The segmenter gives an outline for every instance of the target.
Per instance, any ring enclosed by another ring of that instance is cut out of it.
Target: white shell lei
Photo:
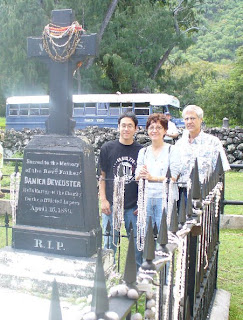
[[[180,302],[184,300],[183,299],[185,295],[185,285],[186,265],[186,261],[187,257],[185,253],[186,252],[187,242],[187,236],[183,237],[180,237],[179,245],[178,248],[177,263],[175,280],[174,301],[174,320],[180,319],[179,318],[180,306]]]
[[[164,179],[163,183],[162,184],[162,213],[164,208],[166,211],[166,213],[168,208],[167,205],[167,195],[169,190],[168,189],[167,179]]]
[[[114,182],[113,201],[113,243],[116,247],[115,240],[115,230],[119,231],[120,232],[122,224],[124,221],[124,200],[125,180],[125,176],[119,177],[121,176],[115,176],[114,178]]]
[[[174,183],[171,179],[169,183],[168,194],[168,203],[167,220],[167,225],[170,226],[171,216],[173,208],[174,198]]]
[[[138,186],[138,199],[137,203],[138,207],[137,222],[137,249],[141,252],[144,248],[144,246],[146,231],[147,210],[146,212],[147,205],[147,187],[148,181],[143,179],[139,179]]]
[[[10,203],[12,211],[12,221],[14,226],[16,223],[16,209],[18,204],[19,192],[20,177],[20,173],[19,172],[15,173],[15,172],[10,175]]]

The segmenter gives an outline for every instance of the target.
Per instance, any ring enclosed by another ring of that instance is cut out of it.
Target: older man
[[[208,174],[215,169],[219,153],[221,156],[224,172],[230,169],[228,161],[220,140],[216,137],[209,134],[204,133],[201,129],[201,125],[203,120],[203,110],[199,107],[195,105],[188,105],[183,111],[183,116],[185,123],[185,129],[182,138],[177,142],[175,146],[179,148],[181,159],[181,171],[179,179],[179,187],[186,187],[192,169],[195,163],[195,158],[198,161],[199,175],[200,182],[203,183]]]

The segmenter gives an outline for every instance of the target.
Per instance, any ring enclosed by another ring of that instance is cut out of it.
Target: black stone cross
[[[96,35],[82,35],[74,53],[63,62],[55,61],[52,55],[48,55],[44,48],[40,38],[28,38],[28,54],[32,57],[38,57],[48,65],[50,70],[50,115],[47,122],[47,134],[34,137],[26,147],[24,151],[23,163],[16,216],[16,224],[12,230],[12,244],[13,248],[70,256],[83,257],[91,257],[101,245],[102,231],[100,227],[95,162],[95,158],[92,146],[72,133],[74,127],[72,121],[72,76],[77,62],[96,53]],[[73,21],[72,10],[52,10],[52,24],[60,26],[70,26]],[[66,42],[65,38],[60,40]]]
[[[29,37],[27,42],[28,48],[28,57],[37,57],[48,65],[50,72],[49,84],[50,98],[50,115],[46,124],[46,132],[50,134],[72,135],[75,123],[71,118],[73,105],[72,101],[73,87],[73,73],[78,62],[82,61],[88,57],[96,55],[97,51],[96,46],[96,34],[85,35],[83,34],[79,43],[78,44],[74,53],[67,61],[63,62],[54,61],[44,49],[42,38],[37,38]],[[74,20],[74,15],[71,9],[66,9],[62,10],[52,10],[52,24],[62,27],[70,26]],[[55,41],[61,44],[67,41],[68,35],[65,38],[56,40]],[[63,50],[61,49],[57,48],[59,50]]]

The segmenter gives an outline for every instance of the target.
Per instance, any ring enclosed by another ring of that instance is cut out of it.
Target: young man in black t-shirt
[[[135,172],[138,153],[142,146],[135,141],[134,140],[134,135],[138,128],[138,122],[137,118],[132,112],[122,114],[118,120],[118,128],[120,135],[119,140],[110,141],[104,144],[101,149],[99,162],[101,171],[99,186],[99,192],[102,216],[102,222],[104,232],[109,220],[112,228],[113,223],[112,218],[113,192],[113,188],[114,178],[120,170],[121,165],[122,166],[122,170],[125,174],[125,184],[124,207],[124,215],[125,227],[128,235],[130,222],[132,221],[135,239],[135,249],[136,247],[136,233],[137,229],[136,225],[137,219],[137,184],[135,181]],[[110,237],[109,242],[107,236],[104,237],[104,247],[108,249],[108,242],[110,247],[116,252],[116,245],[118,241],[117,232],[114,240],[115,246],[113,243],[113,237]],[[140,266],[142,262],[142,252],[140,252],[136,249],[136,260],[137,266]]]

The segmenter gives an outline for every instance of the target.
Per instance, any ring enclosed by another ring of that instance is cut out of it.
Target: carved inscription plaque
[[[91,257],[101,245],[102,232],[99,221],[98,201],[97,192],[97,183],[95,173],[95,160],[93,151],[90,145],[80,138],[71,136],[45,135],[34,137],[25,149],[24,154],[19,196],[16,218],[16,224],[12,230],[12,244],[13,248],[70,256],[85,257]]]
[[[55,228],[61,229],[78,230],[82,227],[81,215],[83,210],[82,202],[82,165],[80,155],[76,154],[55,153],[35,152],[31,151],[26,153],[26,158],[23,169],[24,177],[21,182],[20,194],[17,218],[17,223],[21,224]]]

